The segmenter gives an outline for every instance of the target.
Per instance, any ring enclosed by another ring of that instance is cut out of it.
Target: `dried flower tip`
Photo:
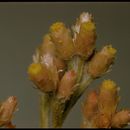
[[[59,86],[57,96],[58,99],[62,99],[64,101],[69,100],[70,97],[74,92],[76,88],[76,86],[75,85],[77,76],[74,70],[69,70],[71,71],[66,72],[62,78],[60,83]]]
[[[32,59],[33,57],[33,62],[36,63],[40,62],[40,55],[38,49],[36,49],[36,52],[37,53],[33,54]]]
[[[51,40],[50,34],[46,34],[43,38],[43,41],[40,47],[38,48],[40,48],[41,56],[42,56],[48,53],[51,55],[52,55],[52,57],[56,55],[55,46],[53,42]]]
[[[54,32],[52,31],[58,31],[64,27],[65,26],[64,23],[60,22],[58,22],[54,23],[50,28],[50,31]]]
[[[81,55],[83,57],[88,58],[92,53],[95,47],[96,35],[96,28],[95,24],[92,19],[90,15],[88,13],[84,13],[80,16],[79,21],[78,19],[75,26],[73,26],[72,30],[73,28],[74,35],[73,42],[74,40],[76,54]]]
[[[58,23],[54,23],[50,28],[51,36],[52,40],[56,46],[57,53],[58,53],[57,55],[61,58],[66,60],[67,59],[71,58],[73,55],[74,51],[74,47],[72,39],[70,30],[65,27],[64,23],[60,22],[56,22]]]
[[[56,87],[52,81],[51,76],[49,75],[51,75],[47,69],[46,66],[39,63],[33,63],[29,66],[28,71],[29,77],[34,83],[38,88],[39,89],[44,92],[50,92],[56,90]]]
[[[116,91],[115,90],[117,91],[117,86],[115,82],[111,80],[104,80],[102,83],[101,87],[101,91],[103,89],[110,91],[114,91],[112,90]]]
[[[130,116],[130,111],[128,110],[123,110],[119,112],[118,112],[114,115],[112,119],[112,123],[111,126],[115,128],[121,128],[125,126],[128,126],[126,125],[130,122],[130,118],[129,114]]]
[[[105,54],[103,55],[108,55],[112,57],[115,57],[115,55],[117,51],[115,48],[113,48],[111,44],[110,44],[106,46],[102,49],[101,53]]]
[[[55,51],[54,45],[51,41],[50,35],[48,34],[46,34],[43,38],[43,40],[42,44],[40,44],[38,48],[36,50],[35,54],[33,56],[33,62],[35,63],[39,63],[43,62],[41,60],[41,56],[42,58],[44,54],[48,53],[52,55],[54,55],[54,51]]]
[[[9,97],[6,101],[5,101],[1,104],[0,109],[0,126],[3,125],[4,125],[8,124],[11,120],[14,112],[15,112],[18,102],[16,97],[14,96]]]
[[[92,15],[87,12],[83,12],[79,17],[77,20],[75,25],[71,27],[73,28],[72,29],[74,33],[74,39],[76,39],[76,36],[78,32],[79,34],[81,24],[85,22],[93,21],[92,20]]]
[[[111,80],[104,80],[101,85],[100,87],[99,100],[98,99],[99,103],[98,102],[99,106],[99,111],[104,114],[108,116],[109,117],[111,117],[115,112],[117,107],[118,101],[119,103],[119,98],[118,93],[117,86],[115,82]]]
[[[87,13],[89,12],[84,12],[80,15],[79,20],[80,23],[91,21],[93,19],[91,14]]]
[[[103,47],[101,51],[97,52],[93,57],[89,63],[87,69],[88,73],[94,78],[100,77],[102,74],[106,73],[112,64],[114,60],[116,52],[116,50],[114,47],[113,49],[111,45],[107,45]]]

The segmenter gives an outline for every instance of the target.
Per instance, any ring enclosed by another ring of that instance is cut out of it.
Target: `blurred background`
[[[98,79],[91,84],[87,90],[93,89],[99,85],[103,79],[111,79],[115,81],[119,86],[121,88],[120,92],[121,100],[119,108],[130,108],[130,71],[130,7],[130,3],[108,2],[75,2],[71,3],[71,2],[34,2],[17,2],[19,3],[12,2],[2,3],[1,1],[0,6],[0,101],[5,100],[9,96],[13,95],[18,97],[19,103],[19,111],[14,114],[13,123],[16,124],[17,128],[35,128],[39,127],[39,100],[38,91],[32,87],[34,86],[28,79],[27,70],[28,66],[32,61],[32,55],[34,52],[36,47],[41,43],[43,36],[47,33],[49,28],[51,24],[57,21],[62,21],[68,26],[73,25],[77,17],[83,12],[87,12],[91,13],[94,17],[97,29],[97,40],[96,45],[99,50],[104,44],[110,43],[118,50],[116,59],[111,72],[100,79]],[[67,118],[63,126],[63,127],[68,128],[76,128],[80,127],[81,119],[81,104],[83,100],[86,93],[80,99],[70,113]]]

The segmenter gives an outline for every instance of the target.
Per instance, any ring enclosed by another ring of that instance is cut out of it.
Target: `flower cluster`
[[[33,56],[33,63],[29,66],[28,70],[29,78],[36,84],[37,88],[46,93],[47,92],[57,92],[57,93],[61,92],[61,85],[63,89],[66,88],[62,85],[71,82],[73,75],[78,76],[77,71],[76,73],[74,68],[68,70],[68,63],[73,60],[75,56],[79,56],[82,60],[83,58],[86,66],[87,65],[87,69],[86,73],[88,73],[94,78],[98,77],[107,71],[109,67],[112,63],[116,53],[116,51],[111,45],[107,45],[100,51],[94,54],[94,55],[88,64],[86,62],[90,56],[92,56],[93,52],[95,51],[96,33],[96,26],[91,15],[88,13],[83,12],[77,20],[75,25],[73,27],[72,25],[72,30],[66,27],[64,23],[60,22],[57,22],[51,25],[50,29],[48,34],[45,35],[42,42],[36,50],[36,52]],[[66,89],[69,89],[69,87],[75,86],[76,82],[71,85],[67,85]],[[65,78],[67,74],[68,79],[65,79]],[[70,93],[68,90],[68,94]]]
[[[110,80],[104,80],[101,84],[99,88],[99,91],[94,90],[90,92],[85,101],[83,105],[82,111],[83,113],[83,120],[82,127],[85,128],[121,128],[125,126],[127,126],[130,121],[130,110],[120,110],[120,112],[117,108],[117,106],[119,102],[119,95],[118,93],[120,89],[119,88],[114,81]]]
[[[83,12],[76,21],[72,28],[67,27],[63,22],[59,22],[53,23],[50,27],[49,31],[43,38],[42,43],[38,46],[34,55],[33,56],[33,63],[29,65],[28,74],[30,79],[36,86],[40,91],[46,95],[44,99],[47,111],[47,103],[52,112],[52,121],[53,127],[61,127],[66,117],[71,109],[75,104],[80,97],[85,91],[88,85],[94,80],[101,77],[109,71],[113,64],[115,59],[117,50],[110,44],[103,46],[101,50],[96,50],[96,37],[97,39],[96,26],[93,16],[89,13]],[[86,127],[96,127],[100,128],[105,127],[110,127],[110,125],[113,127],[121,126],[129,121],[128,115],[129,111],[122,111],[116,113],[116,109],[119,98],[117,95],[118,91],[114,82],[110,80],[105,80],[102,84],[100,88],[100,92],[98,94],[95,90],[88,96],[87,101],[84,106],[83,112],[85,116],[83,126]]]

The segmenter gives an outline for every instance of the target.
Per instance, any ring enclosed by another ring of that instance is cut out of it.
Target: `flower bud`
[[[46,35],[44,38],[43,43],[41,46],[41,53],[42,51],[41,59],[41,63],[46,65],[48,69],[51,73],[53,81],[54,83],[55,81],[55,85],[57,85],[59,81],[59,79],[63,73],[66,67],[66,65],[64,61],[56,55],[56,49],[54,44],[51,40],[51,39],[50,35]]]
[[[42,64],[38,63],[33,63],[29,66],[28,71],[28,72],[30,80],[32,80],[34,83],[38,88],[39,89],[43,92],[50,92],[56,90],[56,85],[55,87],[53,80],[52,82],[51,72],[50,74],[46,66]]]
[[[103,47],[103,49],[95,54],[89,63],[87,69],[88,73],[94,78],[100,77],[100,76],[106,72],[107,72],[107,71],[112,63],[113,63],[115,57],[116,51],[117,50],[111,47],[113,46],[109,45],[106,45],[108,46]]]
[[[46,68],[48,72],[46,73],[49,73],[49,81],[52,80],[51,83],[53,82],[55,84],[52,86],[56,86],[54,87],[55,89],[58,84],[59,80],[59,79],[62,75],[62,74],[66,67],[65,62],[63,60],[56,56],[56,51],[54,43],[51,40],[51,38],[49,34],[48,34],[46,35],[45,35],[43,39],[43,43],[38,47],[36,53],[33,57],[34,64],[35,63],[39,63],[43,65],[44,66],[46,66],[43,68]]]
[[[92,128],[93,126],[93,117],[97,114],[98,110],[98,95],[96,91],[91,91],[87,96],[87,97],[83,105],[82,111],[83,113],[83,119],[82,126],[80,127],[85,128]]]
[[[40,55],[43,56],[48,53],[53,56],[57,55],[56,54],[55,46],[53,42],[51,40],[50,34],[46,34],[43,38],[43,42],[42,43],[39,47]]]
[[[51,56],[52,57],[56,56],[55,55],[55,47],[51,40],[50,35],[48,34],[46,34],[43,39],[42,45],[41,43],[36,50],[36,52],[33,56],[33,61],[34,63],[38,63],[45,62],[45,64],[48,66],[51,64],[53,63],[49,60],[47,61],[42,61],[42,57],[47,54]]]
[[[74,39],[73,39],[74,41],[76,54],[78,54],[86,58],[87,58],[92,54],[95,47],[96,35],[96,28],[95,24],[92,19],[91,15],[88,13],[82,13],[77,21],[75,26],[72,27],[74,28],[72,28],[74,32]]]
[[[118,112],[113,116],[112,121],[112,122],[111,126],[115,128],[121,128],[127,125],[130,121],[130,111],[126,110],[123,110]]]
[[[72,39],[70,30],[66,28],[64,24],[61,22],[57,22],[53,24],[50,28],[51,36],[52,40],[56,46],[56,49],[59,57],[66,60],[72,57],[74,52],[74,47]]]
[[[114,81],[110,80],[104,80],[101,85],[100,88],[99,97],[98,101],[99,100],[98,106],[99,104],[99,109],[100,113],[107,115],[109,117],[113,116],[114,112],[115,113],[119,99],[118,93],[118,89],[116,83]]]
[[[0,109],[0,126],[8,124],[10,122],[11,122],[12,117],[14,112],[15,112],[18,102],[16,97],[14,96],[9,97],[6,101],[5,101],[1,104]]]
[[[62,78],[59,85],[57,96],[58,99],[63,99],[63,101],[69,100],[70,97],[74,92],[76,88],[76,86],[75,85],[77,76],[74,70],[70,70],[66,72]]]
[[[87,120],[91,120],[92,117],[97,113],[98,107],[98,95],[96,91],[91,91],[93,92],[90,92],[85,101],[83,107],[83,115]]]

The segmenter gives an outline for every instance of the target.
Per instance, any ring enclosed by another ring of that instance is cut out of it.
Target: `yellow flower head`
[[[64,23],[60,22],[57,22],[51,25],[53,26],[50,27],[50,31],[54,32],[52,31],[58,31],[63,28],[65,27]]]
[[[86,31],[92,31],[96,29],[96,27],[94,23],[95,22],[90,21],[89,22],[85,22],[81,24],[81,28],[85,30]]]
[[[42,64],[38,63],[33,63],[29,66],[28,70],[28,74],[31,76],[35,76],[42,72],[43,69]]]
[[[74,39],[73,39],[74,41],[76,53],[77,54],[85,58],[86,59],[88,59],[90,57],[94,50],[95,46],[96,36],[97,38],[96,31],[96,26],[95,24],[87,14],[86,17],[83,19],[87,19],[85,20],[82,19],[81,23],[80,21],[78,26],[77,24],[73,27],[74,29]]]
[[[100,77],[101,75],[107,72],[112,64],[113,64],[116,53],[116,49],[114,48],[110,45],[107,45],[105,46],[101,49],[102,50],[96,53],[95,54],[89,63],[87,70],[90,75],[94,78]]]
[[[67,28],[64,23],[60,22],[57,22],[53,24],[52,25],[50,28],[50,34],[52,41],[55,45],[56,47],[57,55],[62,59],[63,59],[67,60],[71,58],[74,52],[74,47],[71,35],[71,33],[70,29]]]
[[[107,45],[102,49],[102,53],[103,53],[112,57],[114,57],[117,51],[115,48],[114,49],[110,43],[109,45]]]
[[[110,80],[104,80],[102,84],[102,89],[105,89],[111,91],[111,90],[115,90],[117,87],[116,88],[116,83],[114,81]]]
[[[28,71],[29,77],[37,87],[39,89],[43,92],[51,92],[56,90],[56,86],[55,86],[53,81],[52,80],[51,75],[50,77],[50,73],[46,66],[42,64],[38,63],[33,63],[29,66]]]
[[[101,85],[100,87],[99,102],[99,111],[103,113],[104,114],[108,115],[109,117],[115,113],[119,99],[118,92],[118,88],[115,82],[111,80],[104,80]]]

